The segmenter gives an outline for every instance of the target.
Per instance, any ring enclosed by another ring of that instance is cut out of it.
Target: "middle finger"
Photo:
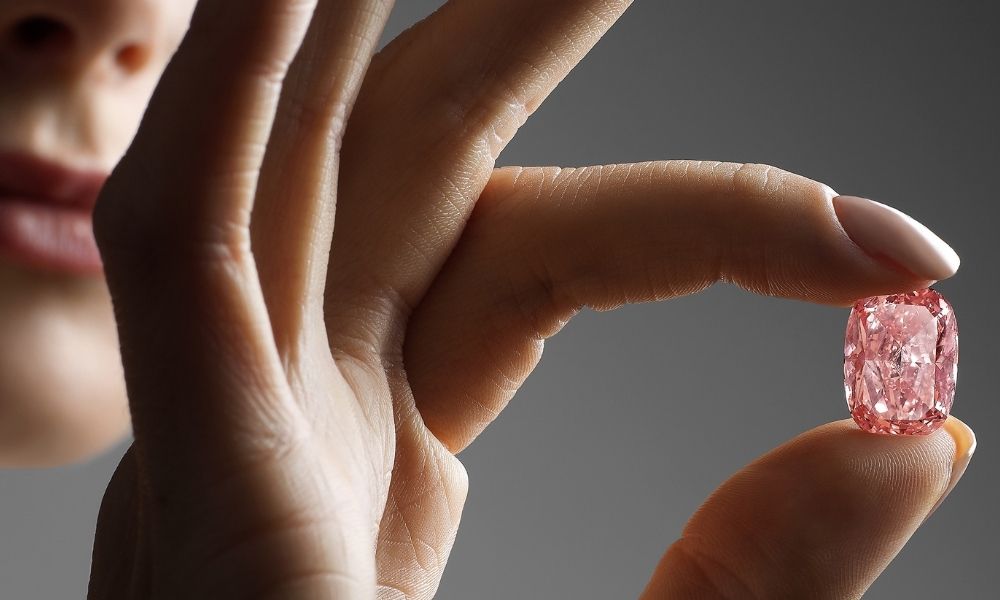
[[[403,323],[447,258],[491,172],[498,154],[535,109],[631,4],[630,0],[453,0],[395,40],[374,59],[345,136],[338,213],[327,284],[326,317],[333,347],[347,355],[367,361],[385,360],[387,355],[398,356]]]

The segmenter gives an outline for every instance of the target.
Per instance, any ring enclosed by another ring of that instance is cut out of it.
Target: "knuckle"
[[[669,160],[653,163],[652,172],[654,176],[674,184],[695,185],[705,185],[713,189],[713,191],[724,192],[733,185],[734,176],[744,165],[740,163],[696,160]]]
[[[174,231],[174,227],[160,227],[153,225],[140,225],[139,220],[125,219],[121,213],[108,209],[95,223],[95,235],[105,268],[120,273],[131,272],[154,276],[161,275],[167,270],[177,273],[201,272],[218,274],[222,272],[237,273],[253,262],[248,232],[225,226],[214,227],[202,234]]]
[[[454,139],[473,148],[475,152],[489,155],[493,160],[497,157],[508,139],[527,120],[529,109],[525,101],[507,86],[495,81],[488,84],[487,89],[479,88],[485,83],[481,81],[473,82],[459,77],[453,85],[445,85],[428,102],[425,110]]]
[[[288,109],[288,118],[300,132],[323,132],[324,136],[331,142],[335,152],[339,152],[345,131],[350,110],[350,102],[347,98],[339,97],[332,100],[321,102],[311,98],[297,97],[290,101]]]
[[[813,200],[831,197],[836,194],[829,186],[801,175],[768,164],[750,163],[734,165],[731,184],[738,195],[753,199],[760,199],[774,202],[789,203],[804,200]]]
[[[749,197],[757,197],[772,198],[784,187],[786,180],[793,174],[768,164],[750,163],[743,163],[733,172],[733,184],[737,191]]]
[[[159,272],[168,266],[184,268],[201,265],[211,268],[244,266],[253,261],[249,229],[240,216],[226,218],[224,214],[201,214],[197,207],[223,204],[218,202],[183,201],[192,211],[176,207],[182,201],[151,197],[161,185],[155,184],[163,177],[155,177],[138,161],[131,160],[125,169],[122,164],[107,182],[93,211],[93,230],[106,270],[122,271],[139,270],[150,273]]]
[[[541,103],[542,96],[539,86],[527,84],[524,73],[532,73],[533,78],[548,79],[547,71],[532,58],[517,53],[494,38],[475,41],[475,47],[469,49],[470,54],[496,56],[507,53],[519,69],[513,70],[489,61],[485,65],[474,61],[446,71],[415,100],[415,108],[427,121],[435,124],[434,129],[446,131],[449,138],[495,159],[507,142]],[[397,99],[391,96],[391,86],[383,89],[390,94],[384,99],[388,103],[395,103]],[[389,68],[405,68],[405,60],[399,60]]]

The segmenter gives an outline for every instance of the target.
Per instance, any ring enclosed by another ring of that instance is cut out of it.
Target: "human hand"
[[[367,67],[391,3],[359,0],[306,2],[201,0],[188,35],[160,83],[136,139],[103,191],[94,219],[119,325],[135,438],[108,488],[99,519],[90,592],[91,598],[432,597],[456,534],[467,489],[466,472],[455,456],[495,418],[537,362],[543,345],[582,305],[602,309],[698,291],[720,279],[754,291],[841,305],[863,295],[922,287],[937,274],[908,274],[870,258],[844,235],[823,185],[766,166],[682,161],[573,169],[494,169],[495,158],[527,117],[630,3],[590,0],[453,2],[385,48]],[[647,596],[686,598],[701,595],[840,598],[860,594],[893,556],[951,482],[953,458],[965,456],[945,433],[899,440],[864,434],[842,423],[822,427],[739,473],[704,506],[655,572]],[[886,502],[899,507],[891,516],[875,511]]]

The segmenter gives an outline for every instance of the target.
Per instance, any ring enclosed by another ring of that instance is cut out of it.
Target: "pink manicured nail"
[[[950,481],[941,497],[925,517],[924,522],[936,511],[955,487],[967,468],[976,449],[977,443],[975,434],[968,426],[954,416],[950,416],[945,422],[943,428],[953,438],[955,445],[955,453]]]
[[[956,252],[928,228],[907,215],[889,206],[863,198],[852,196],[837,196],[832,199],[835,212],[849,238],[869,255],[884,262],[901,267],[919,277],[936,282],[951,276],[959,269],[960,260]]]

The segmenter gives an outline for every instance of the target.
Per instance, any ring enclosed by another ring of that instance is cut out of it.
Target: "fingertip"
[[[939,430],[929,435],[900,436],[896,435],[871,434],[858,429],[851,419],[844,419],[813,430],[813,434],[843,435],[843,445],[856,455],[885,456],[891,457],[915,478],[926,478],[925,487],[931,489],[936,483],[942,490],[928,514],[933,513],[954,488],[969,464],[978,444],[975,432],[964,422],[953,415],[947,418]]]
[[[794,469],[796,465],[809,461],[817,463],[817,468],[829,475],[841,478],[840,487],[847,501],[859,507],[889,502],[907,509],[892,514],[893,519],[900,518],[895,527],[906,527],[906,519],[902,519],[903,513],[908,513],[911,521],[926,514],[947,489],[959,457],[967,455],[975,443],[971,430],[956,420],[930,435],[905,436],[874,434],[862,430],[848,418],[818,427],[792,440],[774,452],[761,458],[758,462],[774,464],[774,468]],[[865,509],[857,512],[861,521],[868,521],[866,526],[885,525],[887,514]]]
[[[874,434],[861,429],[849,418],[819,427],[787,444],[794,447],[799,440],[849,466],[860,486],[872,492],[872,499],[895,497],[913,507],[917,515],[931,507],[948,487],[956,462],[975,442],[970,429],[960,422],[950,423],[950,417],[941,429],[928,435],[896,435]],[[817,436],[815,441],[807,442],[811,433]]]
[[[966,458],[971,458],[977,447],[977,439],[974,431],[965,423],[952,414],[944,423],[943,427],[953,439],[955,446],[955,455],[956,463],[959,459]]]
[[[918,277],[932,281],[938,281],[954,276],[960,265],[960,258],[955,250],[926,226],[896,208],[861,197],[842,195],[831,198],[838,219],[850,239],[870,257],[882,263]]]

